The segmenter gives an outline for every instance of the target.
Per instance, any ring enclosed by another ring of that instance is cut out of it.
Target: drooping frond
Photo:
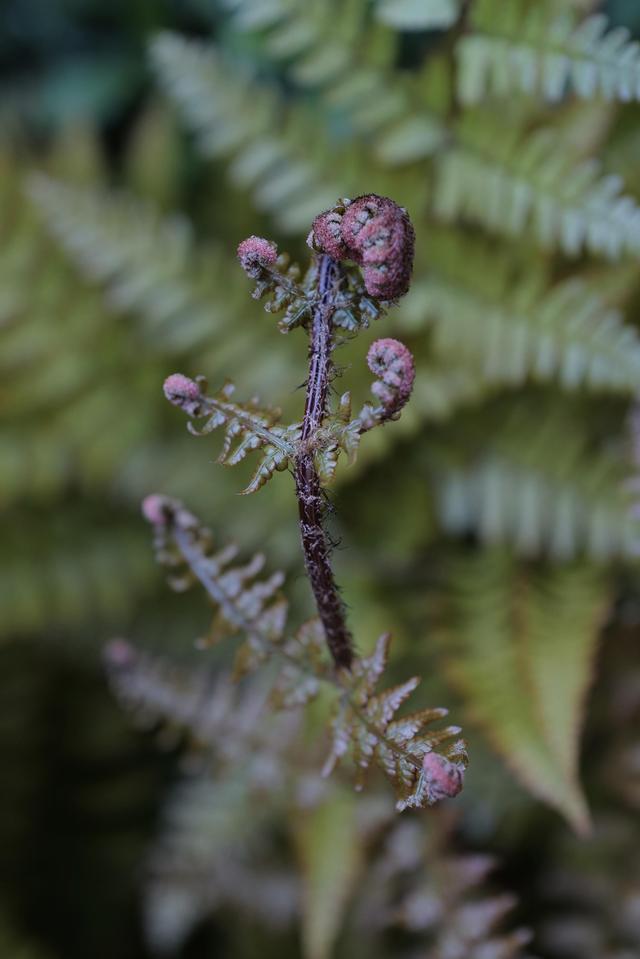
[[[355,659],[352,668],[336,671],[327,664],[324,631],[316,619],[302,625],[294,635],[286,635],[287,604],[279,591],[283,577],[278,573],[262,581],[255,579],[265,563],[261,555],[244,566],[232,566],[238,551],[232,546],[213,553],[211,534],[180,502],[166,497],[155,495],[146,498],[142,511],[153,526],[158,560],[171,571],[169,582],[176,589],[185,590],[198,581],[214,604],[215,615],[210,635],[201,645],[219,641],[224,636],[241,634],[245,638],[236,658],[236,674],[245,674],[272,656],[282,667],[271,698],[276,707],[302,706],[316,696],[322,683],[332,688],[338,700],[332,725],[332,752],[324,768],[327,776],[346,753],[352,753],[357,769],[357,788],[362,788],[364,771],[374,761],[395,786],[398,797],[397,808],[422,807],[460,792],[467,755],[457,726],[426,733],[424,727],[448,714],[444,709],[425,709],[398,719],[395,714],[420,681],[416,678],[377,694],[374,688],[387,667],[390,635],[382,635],[372,656]]]
[[[210,631],[203,645],[214,644],[226,636],[243,635],[244,641],[237,655],[237,670],[241,673],[263,661],[274,647],[283,641],[289,604],[279,590],[285,577],[278,571],[263,581],[257,578],[264,566],[265,560],[263,554],[256,554],[246,565],[233,565],[239,550],[231,544],[214,553],[211,533],[176,500],[154,495],[146,499],[143,507],[146,518],[153,524],[157,561],[170,569],[169,584],[180,592],[200,582],[212,603],[215,613]]]
[[[604,303],[592,285],[578,279],[570,279],[549,288],[544,273],[514,265],[514,270],[503,269],[509,262],[503,258],[495,269],[495,248],[437,233],[430,246],[432,253],[430,276],[422,284],[425,314],[434,320],[434,347],[439,356],[467,365],[492,384],[521,384],[529,379],[542,382],[555,380],[567,391],[586,386],[593,390],[607,390],[636,393],[640,380],[640,339],[634,327],[625,324],[620,313]]]
[[[624,26],[610,30],[606,14],[595,14],[581,20],[576,13],[553,2],[529,3],[524,0],[514,0],[506,5],[499,0],[480,0],[472,5],[471,30],[461,38],[457,48],[459,67],[459,93],[464,102],[471,104],[481,101],[489,94],[505,97],[517,92],[540,95],[551,101],[560,100],[569,91],[589,100],[599,95],[610,100],[640,100],[640,46],[630,39],[630,33]]]
[[[544,249],[559,249],[569,256],[577,256],[583,249],[612,260],[625,255],[637,256],[640,251],[640,208],[632,198],[624,194],[622,181],[616,175],[602,176],[596,160],[575,160],[569,148],[559,149],[557,134],[551,130],[539,130],[525,136],[492,120],[486,113],[466,115],[459,128],[459,144],[438,158],[436,169],[435,208],[438,215],[449,221],[466,218],[504,236],[517,237],[529,229]]]
[[[503,554],[485,554],[451,570],[451,605],[447,627],[441,635],[442,654],[451,679],[464,695],[471,713],[499,752],[531,792],[557,808],[581,831],[589,820],[577,777],[578,744],[585,694],[591,679],[594,652],[608,602],[607,589],[591,569],[575,567],[545,575],[528,575]]]
[[[536,423],[528,417],[516,417],[511,427],[498,442],[478,459],[463,466],[443,470],[437,485],[437,496],[440,518],[446,530],[456,535],[473,532],[486,544],[507,543],[524,556],[548,555],[562,562],[584,554],[596,563],[606,563],[614,557],[633,557],[637,554],[640,537],[640,522],[632,515],[630,495],[626,489],[624,465],[606,457],[604,451],[594,463],[579,434],[571,438],[562,422]]]
[[[391,637],[385,634],[379,638],[372,656],[357,660],[347,680],[349,693],[339,698],[332,724],[332,750],[325,766],[325,773],[329,774],[346,753],[350,755],[356,767],[356,788],[363,788],[366,771],[372,763],[376,764],[395,785],[398,797],[397,809],[401,811],[407,808],[422,807],[442,797],[429,776],[425,758],[439,745],[453,739],[442,752],[451,784],[449,795],[455,795],[461,787],[466,758],[464,741],[458,738],[460,727],[450,726],[436,732],[424,732],[424,727],[446,716],[447,711],[439,708],[422,710],[399,719],[394,715],[419,684],[417,676],[377,694],[374,689],[386,668]]]
[[[269,90],[257,84],[230,62],[226,61],[210,46],[167,33],[157,36],[151,47],[152,62],[166,93],[175,103],[196,135],[202,152],[209,157],[224,155],[234,158],[229,173],[235,185],[252,191],[257,207],[273,215],[282,229],[292,232],[307,228],[316,212],[329,206],[341,191],[341,185],[325,180],[308,156],[308,150],[298,149],[297,142],[308,140],[309,132],[300,121],[295,127],[295,117],[289,131],[280,129],[277,101]]]

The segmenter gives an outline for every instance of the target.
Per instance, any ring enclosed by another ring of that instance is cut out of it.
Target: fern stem
[[[325,416],[331,363],[332,335],[332,317],[335,310],[335,299],[341,277],[341,269],[337,262],[327,255],[321,255],[318,266],[318,287],[319,301],[314,310],[311,324],[309,357],[310,361],[301,439],[301,451],[296,460],[294,474],[299,510],[300,530],[306,568],[331,655],[337,667],[350,669],[353,661],[353,646],[351,634],[346,624],[344,607],[333,574],[329,558],[330,546],[323,525],[324,501],[310,443],[320,427]]]

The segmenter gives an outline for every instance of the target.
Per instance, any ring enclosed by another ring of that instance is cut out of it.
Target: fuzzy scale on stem
[[[310,331],[310,362],[301,440],[302,450],[297,457],[294,472],[302,544],[307,572],[330,652],[337,667],[350,669],[353,661],[353,643],[351,634],[346,624],[344,608],[333,574],[329,558],[330,546],[323,526],[324,500],[312,453],[307,446],[320,427],[325,416],[331,361],[331,339],[332,317],[335,310],[335,298],[341,277],[340,266],[327,254],[320,256],[318,267],[318,286],[319,302],[314,310]]]

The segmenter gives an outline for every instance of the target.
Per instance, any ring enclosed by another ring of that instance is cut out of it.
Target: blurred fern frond
[[[464,116],[459,129],[460,143],[438,159],[436,173],[435,208],[437,215],[450,222],[465,217],[503,236],[516,237],[529,230],[544,250],[559,250],[575,258],[583,249],[614,261],[624,255],[636,256],[640,248],[640,209],[632,197],[624,194],[624,185],[618,176],[600,174],[600,164],[592,159],[577,161],[569,146],[558,148],[558,135],[551,129],[537,130],[524,136],[516,130],[506,129],[484,114]]]
[[[454,684],[462,691],[474,718],[506,761],[531,792],[559,809],[579,831],[588,826],[588,813],[577,779],[578,744],[586,691],[591,680],[595,650],[608,601],[606,585],[588,568],[573,567],[550,575],[528,575],[505,554],[497,553],[469,561],[451,571],[451,607],[448,625],[441,635],[441,647],[446,669]]]
[[[610,28],[606,14],[598,13],[580,21],[573,11],[558,8],[558,4],[545,2],[532,5],[523,0],[511,3],[506,7],[497,0],[481,0],[473,5],[471,20],[472,31],[459,42],[457,53],[460,65],[459,93],[464,102],[470,104],[484,100],[487,95],[508,96],[515,92],[540,95],[550,101],[560,100],[568,90],[587,100],[599,95],[611,100],[627,101],[640,99],[640,49],[625,27]]]
[[[233,320],[234,289],[231,280],[237,273],[230,268],[229,258],[214,248],[196,249],[190,223],[183,217],[162,217],[150,206],[125,195],[115,195],[84,187],[79,187],[34,174],[28,183],[29,195],[43,217],[49,230],[90,280],[106,287],[109,306],[120,312],[134,312],[144,323],[145,339],[154,351],[176,352],[202,345],[222,324]],[[236,286],[238,310],[245,299],[244,283],[239,282]],[[224,308],[219,304],[216,293],[223,283],[225,288]]]
[[[512,425],[494,447],[466,466],[442,469],[436,495],[441,521],[448,532],[458,535],[472,531],[486,544],[509,543],[517,553],[527,556],[548,555],[560,563],[584,554],[596,564],[609,562],[613,557],[632,558],[637,555],[640,530],[625,483],[624,464],[602,454],[599,460],[592,463],[582,437],[575,435],[569,441],[561,423],[536,423],[526,416],[514,418]]]
[[[531,379],[543,382],[553,380],[566,390],[573,390],[584,386],[594,391],[607,390],[635,393],[640,376],[640,339],[632,326],[624,323],[620,312],[606,305],[591,284],[575,277],[551,287],[543,271],[514,263],[511,270],[506,255],[495,265],[495,253],[480,243],[438,234],[429,243],[432,255],[430,274],[420,289],[426,315],[434,321],[434,349],[443,358],[468,365],[490,383],[516,385]]]
[[[205,156],[233,156],[230,176],[237,186],[251,190],[258,208],[270,213],[281,228],[289,232],[305,230],[319,210],[329,207],[340,193],[340,185],[324,179],[314,162],[308,159],[300,145],[308,135],[302,116],[291,115],[288,126],[283,128],[277,117],[277,102],[270,91],[256,88],[256,83],[216,52],[214,48],[167,33],[156,38],[151,49],[152,62],[163,88],[179,109],[197,138]]]

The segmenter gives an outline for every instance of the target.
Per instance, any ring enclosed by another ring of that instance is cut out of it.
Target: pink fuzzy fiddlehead
[[[415,378],[414,360],[411,351],[401,342],[392,338],[382,338],[373,342],[367,354],[367,362],[370,370],[377,378],[371,389],[383,408],[383,420],[396,418],[409,399]]]
[[[362,269],[365,288],[370,296],[383,300],[395,300],[408,292],[413,264],[415,233],[406,210],[390,199],[373,194],[367,194],[350,201],[339,201],[334,208],[321,214],[315,218],[309,240],[311,247],[338,260],[350,259],[356,262]]]
[[[423,773],[429,804],[435,803],[447,798],[452,798],[458,795],[463,788],[464,778],[464,765],[453,762],[437,752],[427,752],[423,759]]]
[[[237,248],[237,255],[243,269],[250,278],[258,280],[263,275],[263,271],[269,267],[274,265],[278,256],[277,246],[267,239],[252,235],[240,243]]]
[[[198,382],[180,373],[174,373],[166,378],[163,385],[164,395],[171,404],[178,407],[191,416],[198,416],[202,414],[202,393]]]

